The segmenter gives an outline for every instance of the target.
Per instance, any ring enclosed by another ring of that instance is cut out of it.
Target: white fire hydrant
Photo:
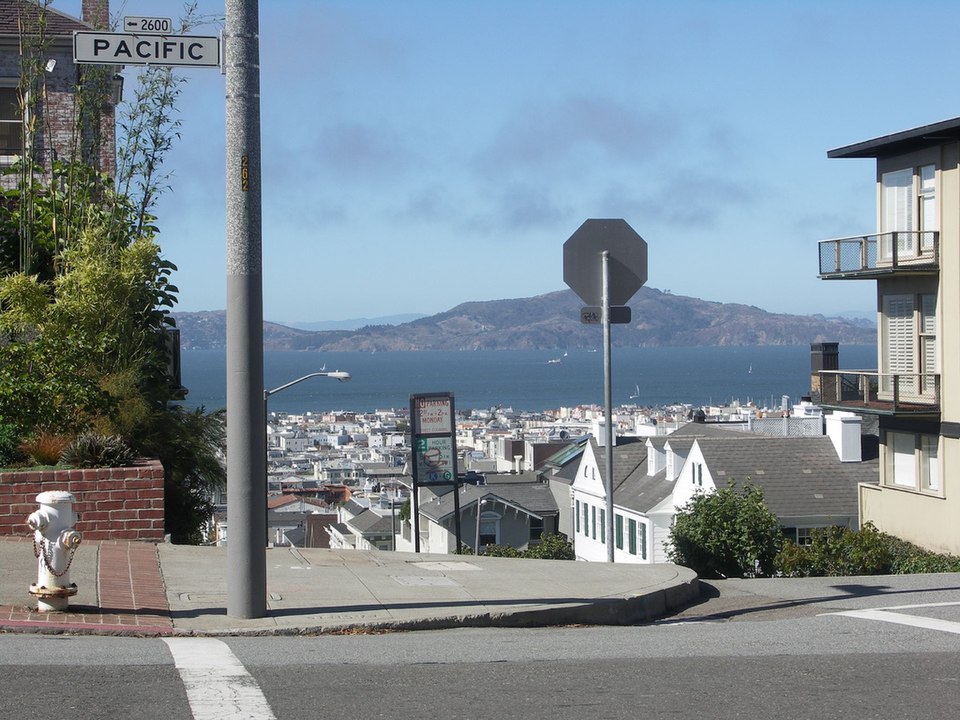
[[[81,534],[73,527],[76,521],[73,505],[75,498],[71,493],[62,491],[47,491],[35,497],[41,508],[29,515],[26,522],[34,532],[34,549],[38,562],[38,581],[30,586],[29,592],[38,599],[38,612],[66,611],[69,597],[78,593],[76,584],[70,582],[69,571],[75,552],[82,539]]]

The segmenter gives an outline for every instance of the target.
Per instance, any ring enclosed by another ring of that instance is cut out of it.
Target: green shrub
[[[19,459],[20,455],[19,447],[20,439],[16,429],[12,424],[0,423],[0,467],[8,467]]]
[[[135,454],[121,437],[113,435],[104,435],[99,433],[89,432],[77,436],[64,451],[60,459],[63,464],[81,468],[102,467],[120,467],[132,465],[136,459]]]
[[[892,557],[887,536],[879,532],[873,525],[868,523],[859,531],[843,527],[818,528],[811,532],[811,545],[799,546],[788,542],[778,555],[776,561],[779,572],[788,577],[869,575],[890,573]]]
[[[522,557],[520,551],[510,545],[496,544],[491,544],[489,545],[483,546],[480,554],[485,556],[517,558]]]
[[[907,574],[953,572],[960,572],[960,557],[928,551],[904,540],[891,536],[887,536],[891,553],[891,574]]]
[[[736,577],[771,576],[774,571],[774,560],[783,543],[779,522],[776,517],[765,505],[760,487],[748,485],[739,493],[732,481],[729,487],[696,496],[683,508],[678,511],[671,526],[668,555],[672,562],[691,568],[702,577]]]
[[[539,543],[531,546],[523,553],[523,557],[535,559],[544,559],[575,560],[575,555],[572,544],[564,535],[556,533],[542,535]]]
[[[931,552],[899,538],[881,532],[868,522],[859,531],[843,528],[820,528],[811,532],[811,545],[799,546],[788,542],[776,558],[777,569],[782,575],[791,577],[931,573],[942,572],[960,572],[960,557]]]

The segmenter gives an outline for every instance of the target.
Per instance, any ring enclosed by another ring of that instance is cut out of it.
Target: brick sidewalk
[[[71,605],[68,612],[37,612],[35,608],[23,606],[0,606],[0,630],[70,633],[94,632],[101,634],[155,635],[173,633],[173,627],[155,544],[146,542],[102,541],[98,543],[97,570],[98,606]]]

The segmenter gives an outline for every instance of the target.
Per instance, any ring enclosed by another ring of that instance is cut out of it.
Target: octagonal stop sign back
[[[647,243],[624,219],[587,219],[563,245],[563,280],[588,305],[600,306],[602,302],[602,253],[607,250],[609,275],[608,298],[610,306],[625,305],[647,279]]]

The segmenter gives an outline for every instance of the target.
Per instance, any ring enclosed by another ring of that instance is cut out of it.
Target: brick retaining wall
[[[34,498],[41,492],[60,490],[72,493],[77,501],[73,509],[80,515],[76,528],[86,540],[129,540],[162,541],[164,536],[164,471],[159,461],[152,460],[133,467],[0,472],[0,536],[28,536],[31,532],[26,523],[27,516],[39,507]]]

